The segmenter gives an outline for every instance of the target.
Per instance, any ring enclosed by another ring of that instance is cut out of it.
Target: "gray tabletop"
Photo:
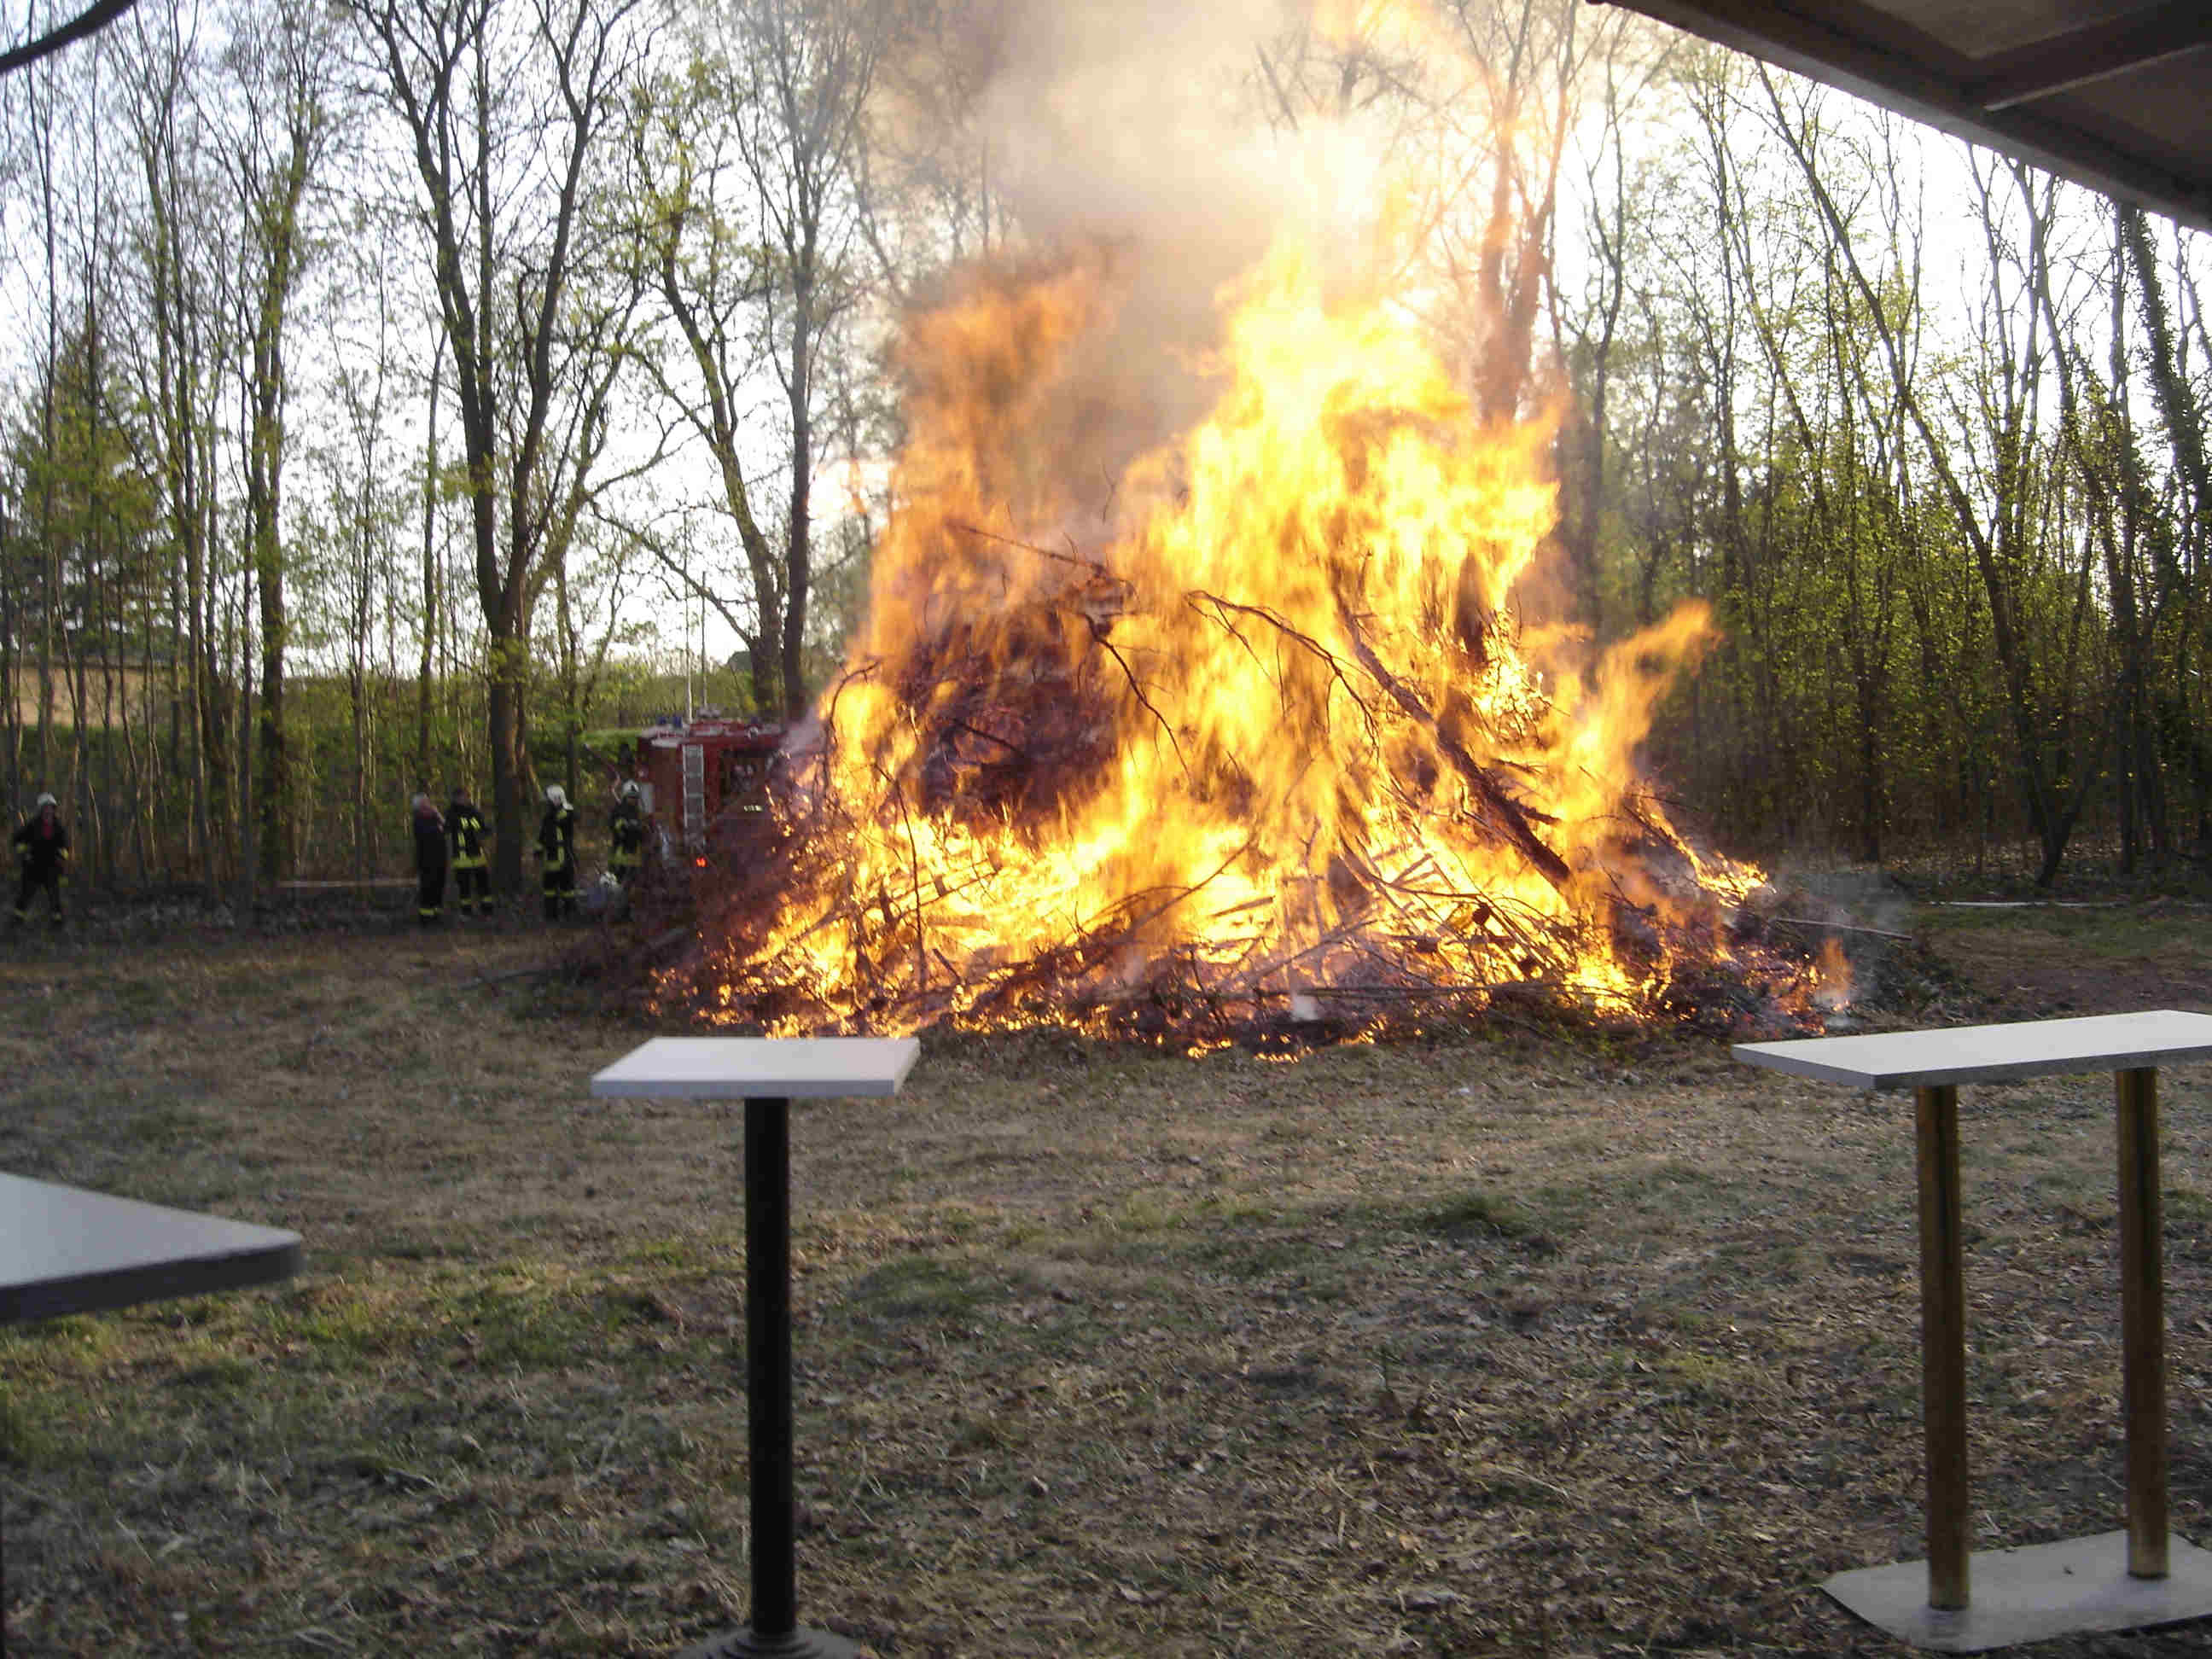
[[[590,1091],[593,1097],[750,1099],[895,1096],[920,1051],[915,1038],[820,1038],[664,1037],[648,1042],[593,1076]]]
[[[2002,1080],[2066,1072],[2137,1069],[2212,1058],[2212,1015],[2167,1010],[1959,1028],[1735,1045],[1731,1054],[1744,1063],[1875,1091]]]
[[[275,1282],[298,1272],[302,1243],[295,1233],[0,1173],[0,1323],[18,1322]]]

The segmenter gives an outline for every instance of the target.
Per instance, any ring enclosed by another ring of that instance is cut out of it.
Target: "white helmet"
[[[620,792],[621,797],[627,800],[638,799],[641,792],[639,785],[635,780],[623,781]]]
[[[35,805],[37,808],[42,809],[48,806],[58,806],[58,802],[55,796],[50,793],[41,793],[37,798]]]
[[[545,791],[545,799],[550,805],[558,808],[565,805],[565,793],[560,785],[549,785]]]

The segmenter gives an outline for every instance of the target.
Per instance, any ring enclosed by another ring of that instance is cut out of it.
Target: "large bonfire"
[[[785,1035],[1054,1024],[1200,1045],[1304,1032],[1344,1035],[1483,1011],[1502,997],[1662,1021],[1710,1010],[1713,984],[1747,982],[1801,1002],[1815,970],[1780,958],[1734,970],[1734,920],[1759,872],[1692,850],[1636,769],[1656,702],[1711,637],[1701,605],[1593,656],[1565,630],[1526,625],[1515,599],[1556,520],[1547,420],[1486,419],[1413,324],[1380,296],[1328,291],[1313,258],[1287,239],[1224,298],[1221,345],[1199,368],[1213,402],[1184,432],[1107,480],[1054,463],[1056,431],[1087,417],[1066,367],[1116,302],[1111,260],[1076,258],[1045,273],[981,275],[907,331],[908,430],[865,624],[776,780],[769,813],[735,826],[714,860],[696,956],[661,978],[661,994],[713,1018]]]

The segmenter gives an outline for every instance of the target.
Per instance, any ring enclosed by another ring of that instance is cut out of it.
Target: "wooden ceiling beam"
[[[1984,110],[2002,110],[2212,45],[2212,8],[2201,0],[2166,0],[2165,3],[1992,56],[1979,62],[1969,94]]]
[[[2212,233],[2212,158],[2168,137],[2154,118],[2139,133],[2094,112],[2088,119],[2052,95],[2062,85],[2109,78],[2126,69],[2209,46],[2198,19],[2209,0],[2165,0],[2112,23],[2069,33],[2063,46],[2049,42],[1979,60],[1866,0],[1593,0],[1625,7],[1856,94],[1917,119],[2171,216],[2179,222]],[[2026,0],[1990,0],[1992,12],[2019,24]]]

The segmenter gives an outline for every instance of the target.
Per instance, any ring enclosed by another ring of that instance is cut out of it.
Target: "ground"
[[[2157,1007],[2212,1010],[2212,907],[2170,900],[2134,905],[2123,901],[2089,901],[2097,908],[2072,911],[2033,909],[1962,920],[1937,913],[1936,938],[1946,957],[2006,1017],[2029,1018],[2039,1012],[2091,1013]]]
[[[1516,1018],[1474,1030],[1273,1061],[1231,1052],[1197,1060],[1054,1036],[934,1036],[897,1100],[802,1104],[793,1115],[801,1613],[884,1659],[918,1656],[1888,1654],[1901,1651],[1817,1591],[1828,1573],[1921,1554],[1911,1104],[1747,1071],[1712,1037],[1564,1028]],[[0,1497],[8,1654],[670,1654],[744,1620],[747,1601],[738,1160],[734,1119],[719,1108],[588,1098],[584,1080],[651,1032],[558,970],[589,929],[418,932],[378,923],[230,933],[176,917],[160,939],[112,919],[65,939],[15,939],[0,975],[0,1167],[299,1230],[309,1270],[286,1287],[0,1332]],[[1966,1091],[1976,1546],[2029,1544],[2117,1527],[2120,1479],[2110,1084],[2092,1077]],[[1866,950],[1869,1021],[1917,1024],[2143,1006],[2212,1007],[2203,910],[2185,897],[2013,912],[1935,907],[1960,888],[1860,890]],[[2211,1542],[2212,1067],[2162,1073],[2175,1524]],[[2200,1654],[2212,1626],[2046,1644],[2045,1659]]]

